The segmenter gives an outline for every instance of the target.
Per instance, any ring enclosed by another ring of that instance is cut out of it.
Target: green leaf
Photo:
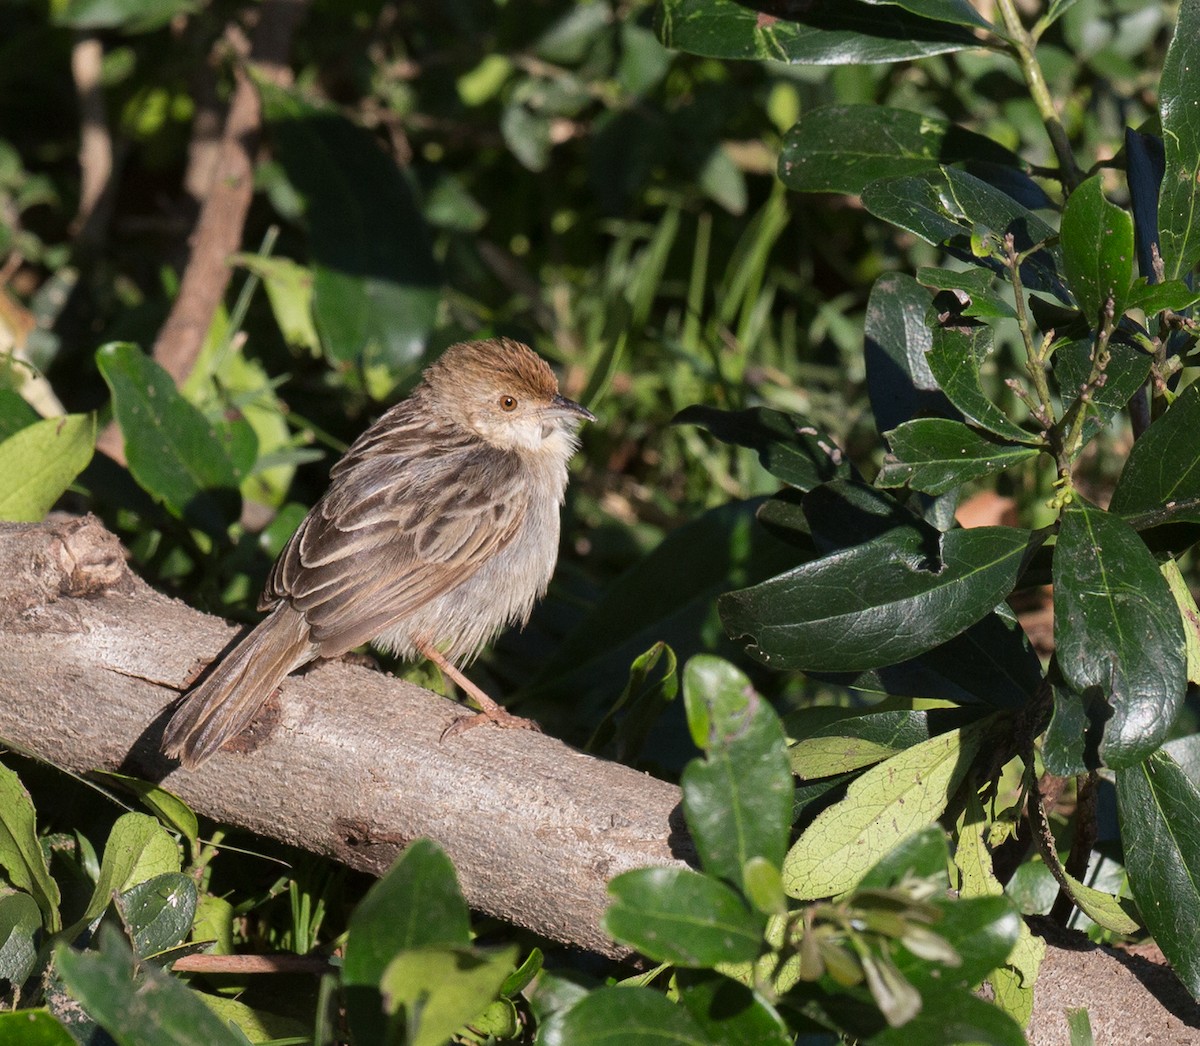
[[[185,802],[173,793],[159,785],[138,778],[112,771],[97,770],[93,773],[103,779],[111,781],[134,795],[169,829],[179,832],[194,848],[197,843],[199,827],[196,814]]]
[[[386,365],[394,381],[414,371],[419,364],[436,317],[442,281],[433,257],[428,229],[416,205],[408,180],[368,133],[331,109],[315,108],[296,95],[261,82],[265,118],[288,177],[306,201],[312,259],[314,315],[325,350],[336,362]]]
[[[894,3],[913,14],[929,19],[970,27],[990,28],[991,24],[985,19],[965,0],[864,0],[869,3],[886,4]]]
[[[83,32],[104,29],[118,29],[128,33],[148,32],[166,25],[177,17],[195,12],[199,6],[198,0],[67,0],[51,7],[53,23]]]
[[[1181,980],[1195,997],[1200,997],[1200,955],[1195,946],[1200,937],[1200,791],[1168,754],[1157,751],[1144,762],[1118,771],[1116,778],[1118,809],[1127,872],[1135,899],[1151,933]]]
[[[1113,342],[1109,348],[1110,356],[1103,384],[1092,389],[1084,427],[1084,442],[1094,437],[1121,411],[1141,388],[1149,373],[1151,358],[1128,344]],[[1057,346],[1052,359],[1054,372],[1064,404],[1069,405],[1077,398],[1090,377],[1093,363],[1094,340],[1088,337]]]
[[[960,1046],[965,1042],[975,1046],[1025,1046],[1027,1040],[1021,1027],[1013,1018],[993,1004],[966,991],[940,991],[923,997],[922,1009],[912,1020],[898,1028],[888,1028],[869,1038],[872,1046]]]
[[[965,171],[943,166],[914,176],[890,178],[869,184],[862,193],[863,204],[873,214],[933,244],[946,246],[957,256],[989,267],[1003,277],[1005,270],[999,258],[1006,233],[1012,232],[1018,253],[1057,236],[1057,232],[1033,212],[999,190]],[[1066,301],[1068,297],[1059,274],[1061,268],[1057,247],[1047,246],[1033,253],[1021,266],[1022,281],[1026,289],[1047,291]],[[978,255],[981,243],[987,253]]]
[[[608,986],[589,992],[568,1008],[556,1012],[540,1027],[538,1039],[540,1046],[700,1046],[710,1041],[687,1009],[671,1002],[659,991],[643,987]]]
[[[1175,603],[1154,558],[1134,530],[1118,516],[1077,500],[1064,511],[1053,561],[1056,658],[1064,677],[1078,694],[1099,693],[1111,708],[1099,752],[1110,767],[1119,768],[1138,763],[1163,743],[1174,721],[1186,688],[1185,634]]]
[[[1149,318],[1164,310],[1180,312],[1193,306],[1200,301],[1200,292],[1192,289],[1182,280],[1170,280],[1158,283],[1148,283],[1145,277],[1141,277],[1133,282],[1126,304],[1127,309],[1140,308]]]
[[[851,469],[841,450],[831,437],[817,430],[801,417],[762,407],[739,411],[725,411],[701,405],[692,405],[679,412],[673,420],[672,424],[695,424],[701,426],[723,442],[754,449],[766,471],[803,492],[838,476],[849,477]]]
[[[230,263],[238,265],[262,278],[277,326],[288,345],[306,349],[315,356],[320,355],[321,343],[313,319],[313,276],[310,270],[287,257],[266,257],[252,254],[241,253],[230,256]]]
[[[929,961],[909,948],[901,937],[895,956],[897,968],[927,999],[941,991],[959,990],[970,991],[1006,960],[1019,939],[1023,922],[1015,903],[1002,893],[993,896],[955,899],[943,896],[930,898],[929,903],[939,910],[940,916],[929,928],[945,940],[958,956],[959,962],[951,967]]]
[[[943,734],[911,748],[866,771],[850,784],[844,799],[821,812],[793,846],[782,867],[787,894],[798,899],[814,899],[837,895],[854,887],[876,862],[907,836],[927,826],[940,815],[969,768],[982,741],[985,728],[980,724]]]
[[[903,838],[875,863],[857,885],[857,890],[890,890],[916,878],[944,883],[949,888],[948,866],[949,850],[945,831],[938,825],[932,824]]]
[[[112,394],[115,415],[123,434],[128,467],[139,485],[176,516],[213,534],[221,534],[240,511],[239,480],[229,452],[229,430],[213,424],[178,392],[168,372],[130,343],[110,343],[97,350],[96,362]]]
[[[186,940],[193,925],[198,897],[195,881],[189,876],[171,871],[139,883],[115,897],[115,905],[132,942],[134,952],[138,959],[146,959],[174,948]]]
[[[19,989],[37,965],[38,953],[38,935],[42,928],[42,915],[37,903],[28,893],[14,892],[0,897],[0,980],[6,981],[14,988]],[[0,1032],[0,1044],[4,1043],[4,1035]]]
[[[977,47],[978,43],[966,28],[917,16],[891,6],[881,8],[852,0],[836,5],[795,6],[788,9],[787,19],[727,0],[664,0],[658,11],[659,37],[667,47],[705,56],[736,59],[763,59],[818,65],[866,64],[897,61]]]
[[[926,361],[940,388],[959,411],[977,425],[1007,440],[1032,445],[1041,444],[1040,437],[1017,426],[985,393],[982,386],[981,369],[993,347],[993,328],[989,325],[955,317],[934,328]]]
[[[704,740],[705,756],[687,764],[681,779],[683,809],[705,872],[742,887],[746,863],[762,857],[778,868],[786,852],[792,811],[793,789],[783,729],[772,708],[750,688],[749,680],[726,662],[710,655],[697,655],[684,668],[684,694],[689,707],[701,702],[708,706],[710,727]]]
[[[721,962],[747,961],[756,958],[763,947],[764,917],[750,910],[738,894],[717,879],[683,867],[647,867],[623,873],[609,881],[608,891],[614,900],[603,916],[602,927],[612,938],[632,946],[653,960],[688,967],[712,967]]]
[[[1120,935],[1128,936],[1138,932],[1140,924],[1130,902],[1084,884],[1062,871],[1068,893],[1078,908],[1100,927]]]
[[[755,991],[726,977],[706,974],[693,981],[691,975],[683,978],[684,987],[679,994],[679,1002],[693,1017],[706,1036],[701,1041],[728,1046],[791,1046],[795,1040],[777,1011]]]
[[[726,594],[719,601],[720,614],[731,637],[749,639],[748,653],[772,667],[837,672],[875,668],[905,660],[952,638],[983,618],[1011,592],[1021,572],[1031,535],[1028,531],[1000,526],[953,531],[941,537],[940,562],[931,558],[927,534],[914,527],[898,527],[877,538],[808,563],[754,587]]]
[[[1200,383],[1193,383],[1182,391],[1168,410],[1151,425],[1133,445],[1111,499],[1110,510],[1139,527],[1138,515],[1167,511],[1170,521],[1200,522],[1200,442],[1195,437],[1200,428]]]
[[[932,332],[925,320],[933,300],[932,294],[909,275],[902,273],[888,273],[877,279],[870,293],[864,323],[864,352],[869,398],[877,429],[881,434],[915,417],[932,415],[957,418],[958,413],[940,389],[927,361],[927,353],[932,345]]]
[[[1200,4],[1195,0],[1184,0],[1179,6],[1178,21],[1163,66],[1159,89],[1165,163],[1159,198],[1159,245],[1167,280],[1182,279],[1191,272],[1200,256],[1200,91],[1195,72],[1200,63]]]
[[[58,885],[50,875],[45,856],[37,836],[35,811],[29,794],[11,769],[0,765],[0,862],[9,883],[33,897],[41,911],[43,923],[50,933],[57,932],[61,926],[59,913],[60,895]]]
[[[0,442],[21,430],[39,421],[41,416],[15,390],[0,386]]]
[[[995,473],[1038,456],[1038,448],[1003,441],[959,422],[946,419],[929,418],[907,422],[885,434],[893,452],[885,461],[876,481],[882,487],[896,487],[906,485],[913,489],[936,495],[948,492],[971,480]]]
[[[811,110],[784,136],[779,163],[779,178],[791,189],[804,192],[832,192],[857,195],[871,182],[885,178],[915,174],[940,165],[970,158],[1017,166],[1017,158],[1006,149],[987,138],[939,118],[902,109],[870,105],[830,105]]]
[[[936,291],[951,291],[957,300],[957,311],[963,316],[975,318],[1016,318],[1016,312],[1009,300],[993,287],[996,277],[991,270],[975,266],[962,269],[953,269],[923,266],[917,270],[916,279],[923,286]]]
[[[381,978],[380,987],[386,1012],[405,1027],[407,1034],[402,1041],[410,1046],[441,1046],[463,1026],[482,1013],[496,998],[516,959],[517,947],[512,946],[486,956],[465,948],[422,948],[404,951],[389,962]]]
[[[166,873],[177,873],[181,869],[178,845],[154,817],[138,813],[126,813],[116,820],[106,843],[99,876],[89,904],[81,921],[89,923],[105,910],[115,894],[122,894],[134,886]]]
[[[1184,629],[1187,672],[1188,683],[1200,685],[1200,610],[1175,559],[1169,559],[1161,564],[1160,571],[1166,580],[1180,614]]]
[[[343,973],[349,1022],[356,1042],[384,1042],[386,1027],[379,985],[389,963],[400,953],[422,948],[467,948],[470,944],[469,914],[452,865],[443,850],[430,840],[420,838],[409,845],[383,877],[373,885],[349,919]]]
[[[91,460],[95,444],[95,419],[93,415],[72,414],[64,417],[48,418],[24,427],[0,443],[0,520],[19,522],[40,522],[53,505]]]
[[[585,748],[587,752],[610,754],[618,762],[631,765],[642,752],[647,738],[655,723],[678,694],[677,660],[671,647],[660,641],[633,661],[625,687],[595,729]],[[662,668],[655,674],[661,660]]]
[[[24,1009],[0,1013],[0,1046],[77,1046],[76,1041],[51,1013],[44,1009]]]
[[[1101,313],[1111,298],[1114,318],[1119,319],[1125,311],[1127,295],[1133,279],[1134,253],[1134,234],[1132,217],[1127,211],[1108,202],[1103,193],[1100,174],[1086,180],[1071,193],[1063,212],[1060,231],[1065,275],[1078,304],[1090,323],[1097,327],[1102,325]]]
[[[54,964],[71,994],[120,1046],[246,1046],[247,1038],[216,1015],[178,979],[149,966],[142,966],[136,980],[133,973],[133,956],[115,928],[107,926],[101,929],[99,951],[76,952],[63,944],[54,950]]]

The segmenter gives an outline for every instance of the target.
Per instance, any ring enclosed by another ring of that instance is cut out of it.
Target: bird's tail
[[[305,617],[286,603],[281,603],[224,658],[204,681],[187,694],[175,712],[164,733],[162,749],[167,756],[179,759],[182,766],[190,770],[196,768],[246,727],[271,694],[289,673],[312,659],[313,650]]]

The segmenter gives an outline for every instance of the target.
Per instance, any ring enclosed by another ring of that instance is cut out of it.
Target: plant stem
[[[1081,182],[1082,175],[1073,155],[1069,141],[1036,56],[1036,41],[1020,20],[1014,0],[996,0],[1025,81],[1045,127],[1059,164],[1059,178],[1067,195]]]

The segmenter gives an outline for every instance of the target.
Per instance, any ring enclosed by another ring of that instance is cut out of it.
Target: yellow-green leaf
[[[0,520],[19,522],[39,522],[91,459],[95,444],[95,419],[93,415],[74,414],[39,421],[20,430],[0,443]]]

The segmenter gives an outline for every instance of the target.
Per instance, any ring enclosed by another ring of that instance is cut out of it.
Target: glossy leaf
[[[1063,212],[1060,231],[1065,274],[1078,304],[1091,323],[1097,327],[1101,326],[1101,312],[1111,298],[1114,318],[1119,319],[1123,313],[1133,276],[1134,258],[1134,235],[1132,219],[1127,211],[1108,202],[1103,193],[1100,174],[1081,183],[1069,196]]]
[[[61,926],[58,909],[61,900],[58,885],[51,876],[37,834],[36,817],[31,798],[14,772],[6,766],[0,766],[0,864],[8,883],[32,896],[41,911],[43,923],[50,932],[56,932]]]
[[[57,1019],[46,1009],[21,1009],[0,1013],[0,1046],[77,1046],[76,1041]]]
[[[670,1001],[659,991],[643,987],[607,986],[589,992],[568,1008],[555,1013],[540,1027],[538,1039],[540,1046],[642,1046],[697,1046],[710,1041],[687,1009]]]
[[[1172,280],[1161,283],[1148,283],[1139,278],[1131,287],[1127,301],[1127,308],[1138,308],[1144,311],[1148,316],[1152,316],[1163,310],[1182,311],[1195,305],[1200,299],[1200,293],[1190,287],[1182,280]]]
[[[1112,343],[1109,348],[1110,356],[1103,385],[1091,388],[1084,427],[1084,441],[1088,441],[1101,431],[1128,403],[1141,388],[1149,374],[1150,356],[1125,343]],[[1092,370],[1093,342],[1091,338],[1083,338],[1059,345],[1053,355],[1053,370],[1064,402],[1068,407],[1077,398],[1087,382]]]
[[[999,257],[1005,234],[1012,232],[1016,249],[1022,252],[1057,235],[1056,231],[1029,209],[974,175],[946,166],[913,176],[890,178],[867,185],[862,195],[864,204],[871,213],[936,245],[944,245],[955,255],[977,264],[984,264],[1003,276],[1005,271]],[[1022,281],[1027,289],[1047,291],[1066,301],[1070,300],[1060,277],[1061,265],[1056,247],[1048,246],[1033,253],[1021,266]],[[977,257],[972,244],[986,243],[987,253]]]
[[[1016,313],[1011,301],[1011,291],[1007,295],[993,287],[996,277],[992,271],[976,266],[960,269],[953,269],[924,266],[917,270],[916,279],[923,286],[936,291],[949,291],[954,294],[959,313],[963,316],[973,318],[1015,318]]]
[[[154,817],[138,813],[126,813],[116,820],[106,842],[98,880],[83,919],[90,922],[102,913],[116,894],[123,893],[138,884],[163,874],[180,872],[179,846]]]
[[[748,653],[772,667],[835,672],[875,668],[903,661],[949,640],[988,615],[1012,590],[1021,571],[1030,536],[1029,531],[1000,527],[952,531],[942,537],[940,562],[931,561],[927,535],[916,528],[900,527],[868,542],[812,561],[752,588],[729,593],[719,600],[720,613],[730,636],[748,641]]]
[[[1200,522],[1200,441],[1195,437],[1200,430],[1200,384],[1194,383],[1183,390],[1168,410],[1152,424],[1133,445],[1111,499],[1109,510],[1142,527],[1138,517],[1147,514],[1163,514],[1163,520]]]
[[[700,979],[683,978],[683,987],[679,994],[679,1003],[691,1014],[706,1036],[702,1041],[727,1046],[791,1046],[794,1040],[777,1011],[760,995],[744,985],[723,976],[711,975],[698,975]]]
[[[867,105],[830,105],[808,111],[784,137],[779,162],[779,178],[792,190],[807,192],[832,192],[858,195],[871,181],[910,174],[972,157],[1017,165],[1017,157],[993,141],[942,119],[902,109]]]
[[[1195,946],[1200,937],[1200,791],[1168,754],[1159,751],[1142,763],[1119,770],[1116,778],[1118,807],[1127,873],[1139,908],[1156,942],[1193,996],[1200,997],[1200,957]]]
[[[815,429],[801,417],[762,407],[739,411],[725,411],[701,405],[695,405],[678,412],[672,424],[693,424],[701,426],[721,441],[755,450],[763,467],[783,482],[804,491],[838,476],[850,476],[851,469],[841,450],[832,438]]]
[[[742,887],[744,869],[750,860],[761,857],[778,868],[786,852],[793,800],[793,788],[783,730],[773,708],[754,692],[742,674],[719,658],[703,655],[690,659],[684,671],[684,693],[689,706],[705,703],[710,724],[704,746],[705,756],[688,763],[681,780],[683,809],[705,872]],[[730,671],[741,677],[732,701],[728,699]]]
[[[901,941],[895,957],[897,969],[927,998],[941,990],[971,990],[1006,960],[1018,940],[1022,924],[1021,916],[1012,900],[1003,894],[991,896],[957,899],[934,897],[930,901],[940,912],[940,917],[929,927],[950,944],[959,957],[959,963],[951,967],[931,963],[914,953]]]
[[[921,419],[908,422],[885,434],[892,451],[875,481],[882,487],[906,486],[935,496],[950,491],[973,479],[992,474],[1036,457],[1040,451],[1034,447],[1002,441],[959,422],[946,419]]]
[[[193,847],[198,839],[198,822],[196,814],[182,799],[163,787],[141,779],[113,771],[94,771],[103,779],[111,781],[139,798],[145,807],[151,811],[167,828],[179,832]]]
[[[82,1004],[87,1013],[122,1046],[245,1046],[247,1039],[209,1009],[195,992],[186,987],[183,982],[150,966],[143,966],[135,981],[133,969],[133,956],[114,928],[105,926],[100,934],[100,951],[76,952],[61,944],[54,952],[54,964],[72,997]]]
[[[96,362],[112,394],[114,411],[123,436],[128,467],[140,486],[176,516],[213,534],[223,533],[228,523],[237,518],[240,501],[238,490],[240,480],[230,456],[229,432],[213,424],[178,392],[168,372],[130,343],[110,343],[97,350]]]
[[[934,335],[925,321],[934,296],[906,273],[890,273],[880,277],[872,287],[864,322],[864,353],[869,398],[877,429],[881,434],[914,417],[930,415],[948,417],[960,416],[940,389],[926,359]]]
[[[34,970],[38,956],[38,937],[42,927],[42,916],[37,903],[28,893],[12,892],[0,898],[0,980],[7,981],[11,986],[19,988]],[[0,1045],[5,1040],[0,1033]]]
[[[902,840],[936,819],[965,775],[983,739],[982,726],[973,726],[943,734],[917,745],[869,769],[850,784],[844,799],[820,813],[791,849],[782,867],[787,894],[803,900],[837,895],[856,886],[872,866]]]
[[[939,991],[924,997],[921,1011],[909,1022],[898,1028],[888,1028],[870,1037],[871,1046],[960,1046],[963,1042],[981,1046],[1025,1046],[1027,1040],[1021,1027],[1013,1018],[993,1004],[966,991]]]
[[[1184,0],[1179,6],[1177,25],[1162,70],[1159,91],[1165,160],[1165,169],[1159,197],[1159,241],[1166,279],[1182,279],[1190,273],[1200,256],[1200,91],[1195,72],[1200,63],[1200,2]]]
[[[614,900],[603,916],[603,929],[615,939],[633,947],[654,960],[687,967],[712,967],[720,963],[753,960],[763,947],[764,917],[750,910],[737,893],[719,880],[683,867],[648,867],[620,874],[610,881],[607,889]]]
[[[116,897],[115,902],[117,910],[131,938],[135,955],[142,960],[167,951],[186,941],[192,927],[198,900],[195,881],[190,877],[177,872],[163,874],[139,883]]]
[[[436,317],[441,280],[433,255],[428,230],[404,175],[367,132],[332,109],[321,109],[284,90],[260,83],[266,121],[289,179],[306,200],[312,258],[314,316],[326,353],[343,363],[382,363],[396,379],[417,368]]]
[[[93,415],[72,414],[65,416],[36,421],[0,442],[0,520],[19,522],[40,522],[53,505],[91,460],[95,444],[95,419]]]
[[[1175,603],[1151,553],[1133,529],[1118,516],[1077,500],[1064,511],[1054,557],[1055,639],[1060,670],[1073,689],[1080,694],[1099,693],[1111,708],[1099,752],[1108,765],[1117,769],[1138,763],[1161,745],[1175,719],[1186,689],[1185,636]]]
[[[820,65],[835,65],[891,62],[977,47],[977,41],[967,28],[916,16],[895,6],[879,7],[853,0],[835,5],[793,6],[785,19],[729,0],[664,0],[658,11],[659,37],[667,47],[705,56],[736,59],[761,59]]]
[[[407,1034],[403,1041],[410,1046],[442,1046],[463,1026],[482,1013],[497,996],[515,961],[517,949],[515,945],[493,954],[483,955],[466,948],[422,948],[403,951],[387,965],[380,982],[385,1011],[407,1029]]]
[[[1006,440],[1033,445],[1041,443],[1040,437],[1023,429],[1011,420],[992,400],[983,389],[981,369],[993,348],[993,329],[989,325],[958,318],[954,318],[934,328],[926,360],[938,385],[955,407],[969,420]]]
[[[389,962],[402,952],[423,948],[467,948],[471,943],[468,911],[451,862],[443,850],[430,840],[420,838],[409,845],[383,877],[373,885],[351,915],[348,926],[343,973],[349,1022],[356,1042],[383,1042],[386,1026],[379,986]]]

